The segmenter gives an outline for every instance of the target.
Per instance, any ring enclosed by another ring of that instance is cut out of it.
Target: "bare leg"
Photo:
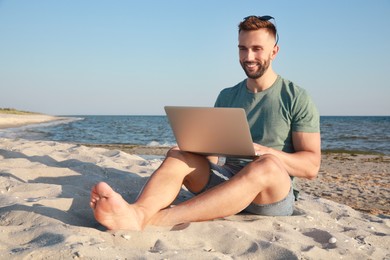
[[[279,201],[287,195],[290,187],[290,178],[279,160],[271,155],[266,155],[248,165],[243,170],[230,180],[192,199],[174,207],[164,209],[175,199],[183,181],[194,190],[198,190],[205,185],[208,179],[208,164],[205,158],[185,153],[171,152],[170,156],[166,159],[162,165],[152,176],[141,193],[136,203],[131,205],[125,201],[106,184],[98,184],[91,192],[91,206],[94,210],[95,218],[103,225],[110,229],[123,229],[142,230],[147,224],[154,225],[173,225],[190,222],[209,220],[238,213],[253,201],[263,204]],[[202,181],[194,181],[197,174]]]
[[[190,222],[210,220],[235,214],[241,211],[253,201],[257,203],[266,204],[279,201],[286,197],[290,188],[290,178],[280,162],[275,156],[265,156],[252,163],[236,175],[230,180],[177,206],[162,210],[156,214],[150,222],[153,225],[173,225]]]
[[[90,205],[94,212],[95,217],[97,221],[109,229],[121,229],[142,230],[153,216],[159,211],[171,204],[178,194],[184,181],[188,185],[192,186],[196,190],[200,190],[207,183],[209,175],[209,163],[205,157],[188,153],[184,153],[176,149],[172,149],[168,154],[167,158],[150,178],[135,203],[130,205],[119,194],[115,192],[105,183],[99,183],[92,189]],[[197,177],[189,177],[185,179],[188,175]]]
[[[148,219],[160,210],[169,206],[176,198],[184,182],[186,186],[190,184],[194,188],[200,190],[207,184],[210,173],[210,168],[209,163],[205,157],[173,149],[168,154],[167,158],[163,163],[149,179],[147,183],[142,190],[139,197],[137,199],[136,204],[148,209]]]

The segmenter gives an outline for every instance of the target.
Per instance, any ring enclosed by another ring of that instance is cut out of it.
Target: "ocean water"
[[[166,116],[71,116],[68,120],[37,125],[33,125],[17,128],[0,130],[0,137],[17,138],[21,138],[33,140],[47,140],[77,143],[100,144],[129,144],[151,146],[174,146],[176,142]],[[322,148],[324,151],[329,150],[340,150],[352,152],[372,152],[390,155],[390,116],[321,116],[321,128]]]
[[[323,116],[321,119],[321,128],[322,150],[341,150],[350,151],[375,152],[390,155],[390,116]]]

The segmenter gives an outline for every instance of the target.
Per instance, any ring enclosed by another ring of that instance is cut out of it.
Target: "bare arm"
[[[317,175],[320,167],[321,159],[321,146],[320,133],[293,132],[292,136],[295,153],[287,153],[267,147],[258,144],[254,144],[255,149],[260,155],[265,154],[272,154],[276,156],[280,159],[291,176],[292,176],[310,179],[314,179]]]

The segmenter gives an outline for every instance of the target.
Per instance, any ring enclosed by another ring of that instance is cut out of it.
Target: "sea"
[[[0,130],[0,137],[9,138],[21,138],[31,140],[45,140],[74,143],[89,144],[121,144],[145,146],[163,147],[177,145],[166,116],[94,116],[88,115],[86,116],[66,116],[67,120],[56,121],[47,123]],[[323,151],[357,153],[377,153],[386,155],[390,155],[390,116],[321,116],[321,145]]]

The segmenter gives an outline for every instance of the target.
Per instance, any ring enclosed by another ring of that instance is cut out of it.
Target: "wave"
[[[145,146],[152,147],[170,147],[177,146],[177,144],[175,143],[167,143],[169,142],[160,143],[156,141],[152,141],[150,142]]]
[[[359,140],[366,140],[370,139],[370,136],[354,135],[342,135],[338,137],[337,136],[336,140],[338,139],[342,140],[344,139]]]

